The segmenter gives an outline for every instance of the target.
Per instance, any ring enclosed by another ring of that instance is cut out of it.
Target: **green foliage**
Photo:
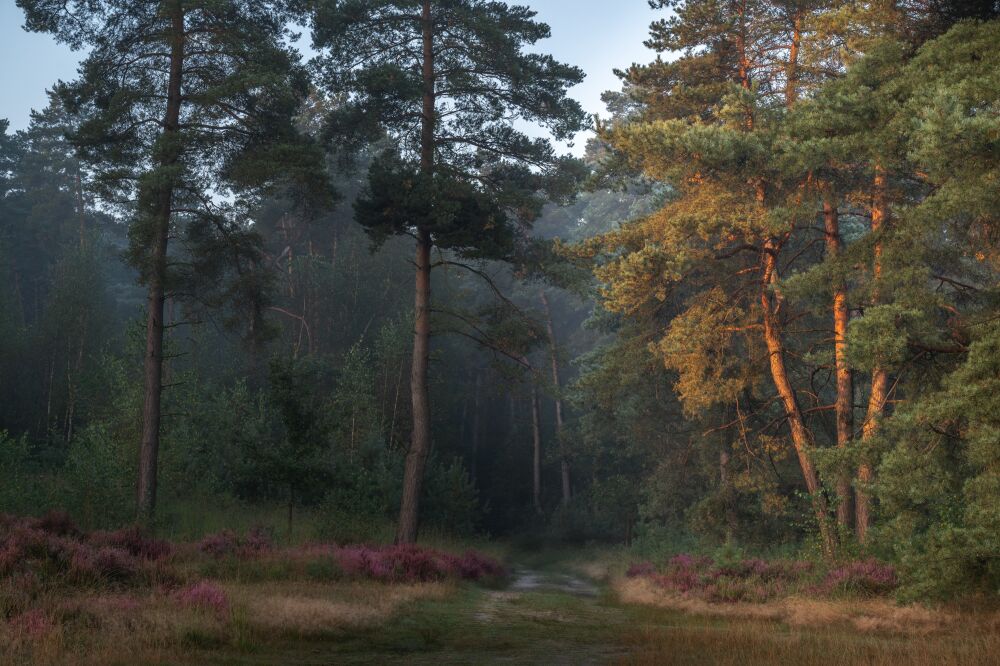
[[[386,137],[392,145],[370,170],[367,193],[358,203],[358,219],[377,240],[417,228],[433,232],[435,244],[477,256],[504,257],[510,248],[514,222],[528,222],[538,216],[546,196],[562,196],[566,189],[566,161],[557,159],[548,139],[530,138],[511,123],[516,118],[545,127],[555,139],[568,139],[586,126],[586,117],[578,103],[567,96],[565,90],[583,79],[581,70],[525,49],[550,35],[548,26],[533,19],[536,13],[525,7],[471,0],[431,4],[427,24],[419,14],[420,6],[408,1],[380,0],[376,3],[347,0],[318,4],[313,20],[313,40],[322,53],[318,63],[323,86],[340,99],[327,120],[326,136],[351,152]],[[428,85],[423,78],[423,50],[413,47],[424,39],[425,30],[433,45],[434,80]],[[424,119],[425,97],[434,108],[433,117]]]
[[[944,380],[941,388],[905,409],[893,419],[885,440],[889,449],[883,459],[877,488],[885,518],[881,544],[898,558],[907,574],[905,592],[912,596],[952,594],[959,590],[995,592],[1000,586],[1000,569],[997,565],[1000,546],[996,536],[1000,533],[1000,475],[995,467],[1000,454],[1000,327],[990,323],[972,344],[966,361]]]
[[[94,527],[111,528],[131,523],[134,518],[134,461],[137,455],[136,439],[118,439],[109,428],[99,422],[86,427],[73,441],[69,449],[62,476],[65,489],[62,496],[52,503],[52,507],[72,507],[73,514],[82,524]]]
[[[0,492],[0,511],[7,513],[30,513],[35,511],[40,497],[32,475],[31,458],[26,437],[13,438],[5,431],[0,431],[0,473],[5,481]]]

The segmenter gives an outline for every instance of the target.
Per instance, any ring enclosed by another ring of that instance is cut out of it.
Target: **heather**
[[[813,597],[867,597],[888,596],[895,592],[899,585],[894,567],[872,559],[831,564],[800,560],[767,560],[756,558],[722,562],[716,562],[712,557],[678,554],[658,565],[648,561],[637,562],[630,565],[625,574],[627,578],[647,580],[666,595],[673,594],[715,602],[737,602],[762,603],[779,598],[799,595]]]
[[[63,514],[49,514],[41,518],[0,517],[0,573],[6,581],[29,580],[56,587],[175,587],[184,581],[205,575],[226,579],[280,579],[372,580],[389,583],[414,583],[450,580],[498,583],[505,577],[504,567],[494,559],[471,549],[459,555],[413,544],[389,545],[344,545],[317,543],[281,547],[274,545],[266,530],[255,527],[242,536],[230,530],[207,536],[195,543],[171,543],[146,536],[135,526],[113,532],[82,532]]]
[[[139,527],[89,532],[80,529],[63,513],[51,513],[38,518],[0,515],[0,643],[32,663],[49,659],[35,652],[44,648],[64,657],[73,644],[85,652],[122,632],[151,631],[150,642],[139,641],[148,652],[165,641],[167,652],[232,644],[246,648],[250,631],[257,637],[336,631],[345,626],[360,628],[379,623],[415,599],[448,595],[464,582],[500,586],[508,573],[497,560],[471,549],[456,553],[424,546],[315,543],[279,545],[269,530],[257,526],[241,533],[226,529],[191,542],[173,542],[151,537]]]

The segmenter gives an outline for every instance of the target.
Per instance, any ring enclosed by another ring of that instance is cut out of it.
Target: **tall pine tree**
[[[376,239],[403,233],[416,238],[415,325],[411,373],[412,427],[396,541],[405,543],[416,540],[422,479],[431,443],[431,413],[427,385],[431,330],[431,295],[432,247],[437,247],[467,258],[503,258],[512,251],[516,222],[527,222],[537,215],[560,162],[548,140],[529,137],[513,124],[520,120],[546,127],[556,139],[566,139],[585,126],[585,116],[578,104],[566,96],[566,89],[583,79],[581,70],[524,49],[549,36],[549,26],[536,21],[530,8],[477,0],[325,0],[317,3],[314,19],[314,44],[322,50],[320,65],[324,84],[331,93],[346,98],[330,119],[329,128],[334,137],[353,135],[358,146],[386,137],[391,147],[372,167],[368,192],[356,206],[358,219]]]
[[[198,298],[196,275],[182,275],[186,268],[205,269],[224,257],[239,277],[252,271],[258,244],[247,223],[250,211],[261,194],[281,181],[299,181],[320,197],[328,196],[320,151],[300,136],[293,121],[308,91],[308,77],[289,41],[288,24],[297,16],[285,0],[248,3],[233,0],[17,0],[26,15],[26,29],[50,33],[70,47],[90,49],[76,81],[60,88],[67,107],[85,118],[72,138],[90,169],[105,201],[130,217],[130,257],[148,290],[143,423],[139,468],[138,507],[141,518],[151,519],[155,505],[164,361],[164,303],[168,296]],[[169,251],[172,239],[182,238],[193,261],[181,263]]]

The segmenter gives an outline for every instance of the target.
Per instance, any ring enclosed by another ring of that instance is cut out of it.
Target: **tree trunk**
[[[737,525],[737,518],[734,503],[734,495],[729,479],[728,468],[730,461],[730,454],[726,444],[724,442],[720,449],[719,462],[719,479],[720,487],[724,501],[725,513],[724,511],[726,542],[730,543],[733,541],[735,529]]]
[[[835,408],[836,418],[836,445],[843,450],[848,447],[853,436],[853,404],[854,398],[852,370],[847,357],[847,344],[846,340],[849,318],[845,280],[837,279],[833,285],[833,304],[836,394]],[[839,256],[842,248],[842,242],[839,229],[839,214],[837,208],[829,198],[824,200],[823,205],[827,256],[832,260]],[[837,490],[839,501],[837,508],[837,524],[844,529],[850,529],[854,511],[850,474],[845,472],[837,481]]]
[[[147,522],[152,520],[155,508],[161,409],[164,328],[163,322],[169,227],[172,210],[173,186],[170,177],[165,176],[159,187],[154,220],[155,228],[151,251],[147,303],[147,329],[144,365],[144,400],[142,437],[140,453],[138,488],[138,508],[140,519]],[[171,50],[167,102],[164,124],[164,134],[178,133],[182,100],[181,82],[184,57],[184,17],[181,2],[172,2],[171,7]],[[160,168],[169,168],[179,161],[178,149],[172,144],[160,161]]]
[[[778,281],[777,268],[777,255],[780,250],[781,243],[769,238],[764,245],[764,269],[760,300],[762,309],[765,344],[768,350],[771,375],[784,408],[793,444],[811,500],[814,513],[820,532],[824,554],[831,558],[835,551],[836,539],[829,523],[827,506],[809,450],[812,444],[810,435],[803,418],[785,363],[780,312],[785,300],[775,285]],[[774,289],[774,304],[769,292]]]
[[[541,496],[541,468],[542,448],[540,422],[539,398],[536,383],[532,377],[530,388],[530,393],[532,420],[533,453],[532,462],[532,494],[534,510],[539,515],[543,514]]]
[[[878,429],[888,397],[888,371],[882,364],[876,364],[872,371],[871,388],[865,420],[862,430],[862,441],[867,442],[874,436]],[[867,489],[874,476],[871,461],[863,457],[857,475],[855,527],[858,540],[862,544],[866,543],[871,520],[871,499]],[[884,229],[887,220],[886,177],[885,169],[877,165],[875,171],[871,224],[872,233],[877,233]],[[874,247],[872,303],[877,304],[880,299],[879,286],[882,270],[882,244],[879,240]]]
[[[67,364],[67,408],[64,431],[65,436],[64,441],[67,445],[71,442],[74,432],[74,421],[79,379],[82,373],[83,358],[86,344],[86,336],[88,317],[88,313],[84,313],[81,317],[79,324],[79,342],[74,366]]]
[[[554,390],[554,400],[557,442],[560,459],[562,502],[565,506],[571,500],[571,480],[569,462],[565,451],[564,432],[563,405],[561,394],[561,386],[559,368],[558,352],[549,302],[543,289],[540,294],[544,308],[550,349],[552,378]]]
[[[420,228],[417,232],[415,295],[415,318],[414,341],[411,375],[412,426],[411,445],[406,457],[402,499],[395,543],[413,543],[417,539],[419,515],[419,502],[425,466],[430,447],[430,411],[427,381],[430,333],[431,257],[432,238],[429,229]],[[423,103],[421,123],[421,172],[429,178],[434,172],[435,85],[433,25],[430,0],[424,0],[422,4],[422,71]]]
[[[786,100],[786,107],[791,108],[797,100],[799,79],[798,68],[798,59],[801,42],[802,14],[801,10],[797,10],[792,17],[792,31],[788,54],[788,60],[786,64],[786,88],[785,92]]]
[[[470,475],[474,484],[477,480],[480,431],[480,410],[481,372],[476,372],[473,406],[471,444],[471,454]]]
[[[429,233],[421,232],[416,254],[415,323],[411,376],[412,424],[411,443],[406,457],[399,523],[397,528],[396,543],[414,543],[417,538],[420,494],[425,466],[430,447],[430,412],[427,379],[430,331],[429,312],[430,288],[430,244]]]

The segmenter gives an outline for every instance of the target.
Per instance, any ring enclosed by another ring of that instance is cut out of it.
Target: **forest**
[[[0,649],[12,663],[267,663],[988,664],[1000,649],[1000,7],[996,0],[648,0],[648,63],[608,62],[620,82],[593,116],[572,95],[587,73],[546,53],[551,30],[528,5],[468,0],[14,0],[24,29],[76,50],[82,60],[72,81],[43,81],[49,101],[18,131],[0,117]]]

